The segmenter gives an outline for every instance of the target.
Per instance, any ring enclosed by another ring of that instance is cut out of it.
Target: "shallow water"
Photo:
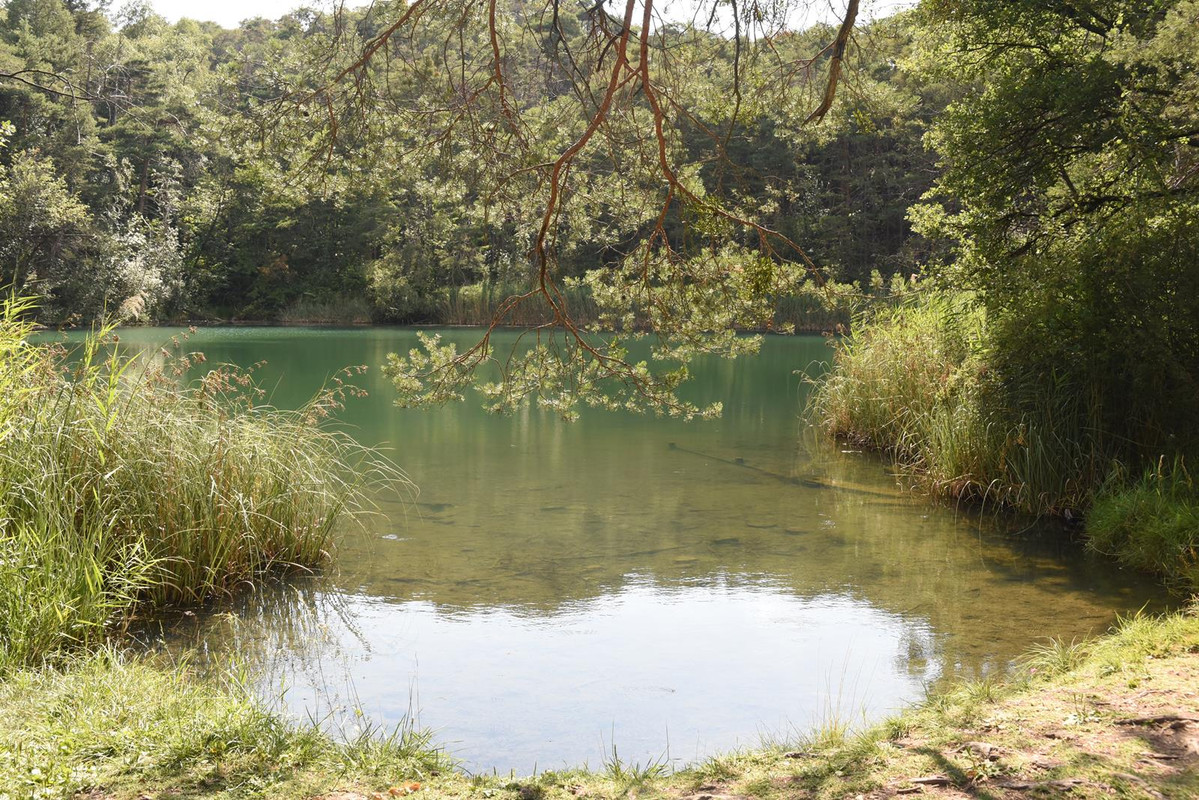
[[[689,423],[596,411],[571,424],[535,410],[493,418],[472,401],[431,412],[395,409],[390,388],[377,370],[387,352],[413,347],[416,333],[402,329],[203,328],[186,344],[216,362],[268,362],[257,374],[279,407],[298,405],[343,365],[367,364],[367,398],[351,400],[341,418],[365,444],[384,444],[421,490],[416,497],[400,491],[379,497],[381,513],[365,530],[348,531],[332,574],[258,593],[221,612],[162,622],[169,647],[198,646],[206,658],[246,660],[268,694],[293,712],[352,727],[358,718],[392,726],[411,713],[473,771],[544,769],[603,762],[615,749],[624,762],[688,762],[713,752],[791,737],[825,721],[869,718],[912,701],[943,676],[999,673],[1038,636],[1078,637],[1104,630],[1117,614],[1164,601],[1153,583],[1083,553],[1058,529],[933,507],[902,492],[880,458],[819,444],[799,416],[808,386],[795,370],[817,373],[830,348],[818,337],[769,338],[758,357],[702,363],[688,395],[698,401],[723,400],[725,415],[717,421]],[[121,332],[123,345],[151,352],[179,330],[134,329]],[[445,338],[472,342],[472,331],[444,331]]]

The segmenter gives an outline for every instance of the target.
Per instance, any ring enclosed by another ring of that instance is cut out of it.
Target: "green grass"
[[[184,367],[174,360],[146,368],[103,346],[104,334],[89,337],[77,352],[29,344],[28,303],[9,300],[0,311],[0,668],[31,663],[103,641],[138,611],[163,606],[197,604],[232,593],[269,575],[316,567],[329,558],[338,524],[359,505],[365,483],[395,479],[398,473],[346,436],[321,424],[344,388],[337,387],[298,412],[284,412],[253,405],[253,386],[247,374],[226,368],[213,370],[192,388],[180,388],[173,371]]]
[[[1128,566],[1161,574],[1169,586],[1185,592],[1199,593],[1199,490],[1182,459],[1167,465],[1163,463],[1145,472],[1140,479],[1128,485],[1115,481],[1099,493],[1086,519],[1087,545],[1099,552],[1109,554]]]
[[[305,797],[336,788],[383,789],[453,771],[451,759],[431,744],[428,735],[407,724],[392,730],[369,729],[350,741],[338,741],[311,724],[290,724],[255,698],[240,675],[228,673],[202,681],[184,665],[166,666],[104,650],[74,659],[64,668],[24,668],[11,672],[0,685],[0,798],[67,798],[98,788],[100,797],[137,798],[147,793],[196,797]]]
[[[514,282],[486,282],[448,289],[442,302],[439,323],[454,325],[490,326],[508,299],[529,292],[528,285]],[[598,317],[598,310],[587,287],[579,283],[569,282],[560,287],[563,300],[575,323],[582,326],[592,325]],[[529,327],[546,323],[552,320],[552,311],[541,296],[533,296],[505,312],[500,321],[504,326]]]

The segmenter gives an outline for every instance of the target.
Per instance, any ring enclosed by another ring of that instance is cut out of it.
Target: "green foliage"
[[[52,286],[61,281],[62,275],[70,269],[70,262],[86,250],[92,221],[87,208],[69,190],[64,179],[56,173],[54,164],[31,151],[17,154],[0,176],[0,284],[24,292],[31,283],[47,283]]]
[[[318,566],[329,556],[337,524],[358,502],[363,481],[395,479],[395,473],[348,437],[321,427],[319,421],[347,389],[336,387],[296,413],[254,406],[251,376],[225,368],[212,371],[192,388],[179,389],[174,369],[197,356],[181,356],[159,365],[138,365],[115,354],[103,356],[101,333],[89,338],[78,353],[29,344],[28,303],[9,300],[0,317],[0,617],[0,667],[33,662],[102,639],[139,607],[201,603],[275,572]]]
[[[592,109],[574,100],[580,79],[565,60],[589,50],[594,15],[563,9],[553,29],[535,15],[502,12],[504,68],[517,98],[529,149],[516,164],[503,163],[485,144],[495,141],[493,87],[483,94],[478,129],[463,125],[441,138],[436,126],[457,112],[445,100],[444,30],[459,30],[467,62],[491,58],[480,16],[439,4],[401,47],[367,67],[355,92],[335,92],[333,112],[280,113],[279,98],[321,86],[358,56],[370,38],[402,12],[395,3],[330,14],[306,10],[228,30],[187,20],[172,25],[142,5],[111,13],[63,0],[10,2],[0,24],[0,118],[14,125],[4,168],[24,171],[0,195],[4,253],[0,279],[37,277],[44,322],[81,322],[119,311],[137,322],[196,316],[264,319],[320,317],[358,297],[376,321],[415,323],[483,320],[467,286],[527,286],[533,273],[532,234],[541,221],[545,184],[536,171],[577,139]],[[926,189],[933,171],[919,139],[944,98],[895,66],[912,44],[910,25],[898,19],[869,25],[857,47],[857,88],[818,131],[799,126],[803,100],[771,101],[769,53],[797,60],[823,48],[830,31],[822,25],[739,58],[745,88],[736,104],[725,93],[737,54],[725,37],[678,25],[662,28],[675,71],[662,71],[692,113],[670,112],[670,157],[679,176],[702,202],[671,208],[662,220],[663,239],[684,254],[683,268],[729,237],[748,270],[767,263],[759,243],[712,210],[719,205],[801,241],[820,269],[844,282],[865,282],[871,270],[909,275],[928,250],[902,216],[907,199]],[[644,174],[648,142],[632,117],[611,121],[606,152],[585,153],[570,177],[569,200],[556,216],[553,247],[558,285],[594,271],[620,272],[658,216],[662,187]],[[778,329],[822,312],[794,302],[773,321],[757,315],[753,325]],[[713,159],[713,131],[719,131],[721,157]],[[518,313],[541,319],[545,305]]]
[[[218,670],[205,681],[184,663],[166,666],[104,650],[56,668],[44,666],[11,671],[0,685],[0,797],[74,797],[102,787],[116,796],[138,796],[148,792],[230,797],[310,797],[352,785],[367,791],[430,778],[453,768],[449,758],[431,744],[429,734],[406,723],[390,731],[369,728],[355,741],[337,741],[314,725],[289,723],[255,697],[243,675]]]
[[[1088,546],[1135,568],[1163,575],[1168,584],[1182,592],[1199,593],[1199,489],[1181,459],[1170,464],[1163,462],[1148,470],[1136,481],[1127,486],[1114,480],[1098,495],[1086,521]]]
[[[922,67],[933,76],[951,75],[978,88],[950,104],[928,138],[945,168],[925,204],[912,210],[918,231],[954,242],[956,257],[937,272],[945,283],[975,291],[986,308],[996,347],[991,362],[1009,419],[1054,405],[1054,395],[1073,394],[1059,423],[1068,439],[1092,438],[1096,450],[1140,468],[1161,456],[1192,453],[1199,445],[1199,173],[1195,172],[1197,111],[1195,75],[1199,69],[1193,26],[1199,7],[1193,0],[1145,3],[1114,0],[1078,8],[1072,5],[979,0],[972,2],[926,2],[922,7]],[[1081,480],[1103,480],[1103,464]]]

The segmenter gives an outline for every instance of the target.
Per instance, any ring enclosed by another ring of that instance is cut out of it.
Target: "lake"
[[[339,422],[365,444],[383,446],[420,490],[395,487],[378,494],[378,514],[347,533],[327,573],[251,594],[207,613],[163,619],[146,638],[155,646],[195,650],[200,663],[245,663],[263,694],[290,712],[351,734],[358,724],[393,726],[414,718],[471,771],[525,772],[581,765],[600,766],[616,752],[624,762],[684,764],[719,751],[794,738],[820,724],[866,721],[914,700],[946,676],[999,674],[1038,637],[1074,638],[1102,632],[1118,614],[1166,602],[1153,582],[1081,551],[1058,526],[934,506],[904,491],[881,458],[818,440],[802,419],[809,375],[818,375],[832,348],[820,337],[770,337],[757,357],[697,364],[688,399],[725,404],[720,420],[690,422],[588,410],[573,424],[532,408],[507,417],[488,416],[474,400],[432,411],[399,410],[379,369],[387,353],[415,346],[415,331],[404,329],[207,328],[194,333],[186,347],[205,352],[208,362],[267,363],[255,372],[275,406],[296,407],[345,365],[370,365],[360,382],[370,396],[349,401]],[[122,329],[122,345],[151,353],[181,329]],[[470,344],[476,332],[452,329],[444,338]]]

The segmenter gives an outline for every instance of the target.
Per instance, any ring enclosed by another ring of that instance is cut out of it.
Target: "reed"
[[[1114,478],[1098,495],[1087,519],[1088,545],[1097,551],[1111,555],[1128,566],[1162,575],[1168,585],[1181,592],[1199,594],[1199,488],[1183,460],[1179,458],[1169,462],[1163,460],[1143,473],[1138,480],[1126,483]]]
[[[814,393],[809,412],[824,432],[892,453],[899,468],[919,487],[938,497],[998,504],[1032,513],[1084,518],[1087,546],[1132,567],[1162,576],[1167,586],[1181,593],[1199,592],[1199,491],[1181,455],[1162,459],[1131,480],[1127,464],[1136,463],[1137,444],[1104,426],[1099,391],[1072,375],[1068,364],[1044,370],[996,359],[984,313],[961,295],[931,295],[860,318],[852,336],[837,343],[834,367]]]
[[[169,365],[144,367],[103,344],[108,331],[89,336],[78,352],[29,344],[28,302],[9,300],[0,311],[0,668],[52,658],[66,650],[101,640],[143,608],[203,603],[273,574],[318,566],[329,557],[340,520],[360,507],[367,483],[399,479],[393,467],[321,421],[342,395],[327,392],[294,413],[255,406],[249,378],[233,369],[216,369],[191,387],[181,388]]]
[[[1018,374],[1009,369],[1001,376],[995,368],[991,340],[984,312],[966,296],[931,293],[914,297],[894,307],[885,307],[857,320],[853,335],[837,343],[834,367],[814,393],[810,413],[824,432],[889,452],[912,482],[935,496],[1002,505],[1037,514],[1071,515],[1087,507],[1113,465],[1115,455],[1096,426],[1086,390],[1074,383],[1066,369],[1050,376]]]
[[[483,282],[459,287],[451,287],[445,295],[441,312],[441,323],[452,325],[490,326],[505,300],[529,292],[529,286],[516,282]],[[583,326],[592,325],[598,318],[599,312],[588,288],[580,283],[567,281],[560,288],[562,298],[574,322]],[[542,296],[534,296],[523,302],[506,314],[500,321],[503,326],[530,327],[547,323],[553,319],[552,310]]]
[[[279,314],[279,322],[288,325],[334,325],[345,326],[367,324],[372,321],[372,309],[370,303],[361,295],[338,294],[322,299],[311,297],[301,298]]]

